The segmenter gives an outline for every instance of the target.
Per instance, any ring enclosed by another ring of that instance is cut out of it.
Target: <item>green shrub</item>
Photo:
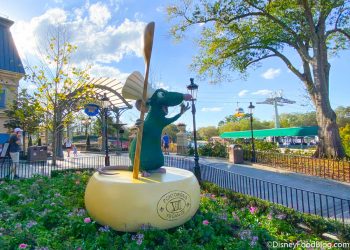
[[[130,249],[172,249],[176,250],[229,249],[268,249],[267,244],[272,241],[286,242],[307,241],[327,242],[319,236],[324,232],[336,233],[340,238],[342,242],[350,242],[349,228],[335,222],[330,222],[315,216],[306,215],[287,208],[226,190],[212,184],[204,183],[200,199],[200,206],[195,215],[187,222],[180,226],[166,230],[160,230],[147,226],[134,233],[117,232],[106,226],[101,225],[92,218],[84,208],[84,193],[92,172],[71,170],[54,174],[57,177],[51,178],[38,176],[33,179],[0,181],[0,250],[25,248],[30,249]],[[298,222],[302,222],[311,228],[312,232],[305,231],[297,226]],[[277,216],[281,213],[287,218],[282,219]]]
[[[254,144],[255,148],[256,151],[273,152],[279,152],[277,144],[272,142],[268,142],[260,140],[254,140]],[[238,139],[234,141],[233,140],[232,144],[237,144],[241,145],[244,150],[252,151],[252,145],[250,141],[251,140],[239,139]]]
[[[205,145],[198,148],[198,151],[199,155],[203,156],[216,157],[228,158],[227,146],[218,142],[214,142],[216,143],[209,143]]]

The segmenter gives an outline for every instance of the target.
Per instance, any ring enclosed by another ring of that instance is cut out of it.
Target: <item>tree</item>
[[[340,134],[347,156],[350,157],[350,124],[348,124],[345,126],[340,128]]]
[[[348,124],[350,124],[350,106],[345,107],[341,106],[340,106],[335,109],[336,116],[337,114],[337,123],[339,127],[344,127]]]
[[[214,126],[210,126],[206,127],[203,127],[198,129],[198,135],[201,139],[208,140],[212,137],[214,136],[218,136],[219,134],[218,129]]]
[[[36,98],[29,94],[26,89],[22,89],[18,95],[17,101],[15,99],[9,109],[5,111],[6,116],[7,114],[8,119],[4,125],[7,128],[11,130],[18,127],[22,129],[27,135],[28,140],[32,134],[38,131],[40,123],[42,122],[42,110]],[[25,146],[26,138],[24,135],[23,140],[23,151],[26,152]]]
[[[43,46],[47,49],[42,55],[42,61],[40,66],[28,67],[29,73],[26,78],[37,85],[38,89],[35,93],[36,98],[40,103],[45,113],[45,123],[50,131],[52,136],[53,164],[56,164],[56,157],[63,158],[62,143],[63,145],[63,132],[64,128],[72,119],[72,113],[81,109],[83,105],[89,97],[94,96],[94,89],[92,85],[88,84],[89,76],[86,69],[82,70],[74,66],[70,63],[71,55],[76,51],[77,47],[69,43],[65,31],[61,28],[52,28],[56,32],[48,37],[50,37],[48,46]]]
[[[239,119],[236,121],[230,121],[221,125],[218,129],[219,133],[220,134],[224,132],[239,131],[250,130],[250,119],[247,117]],[[272,121],[261,121],[255,118],[254,118],[253,122],[253,126],[254,130],[265,129],[269,129],[274,127],[274,122]]]
[[[90,125],[92,129],[92,134],[98,135],[102,135],[103,131],[104,121],[104,111],[102,111],[96,116],[97,120],[96,118],[93,123]],[[111,115],[108,115],[108,120],[107,118],[108,126],[108,134],[110,135],[114,135],[117,133],[117,129],[115,123],[112,116]],[[110,112],[108,113],[110,114]]]
[[[239,118],[234,115],[230,115],[228,116],[227,116],[217,124],[219,125],[217,126],[221,126],[225,124],[225,123],[232,122],[237,122],[241,119]]]
[[[317,126],[316,113],[317,112],[308,112],[306,113],[284,113],[279,116],[281,127],[293,127],[312,126]]]
[[[181,38],[190,26],[198,26],[198,24],[205,24],[202,29],[202,36],[199,41],[200,51],[193,64],[198,73],[204,76],[214,76],[219,79],[225,76],[225,69],[237,71],[244,73],[253,65],[258,66],[262,60],[274,57],[281,59],[286,65],[300,80],[306,88],[315,107],[320,139],[316,156],[343,157],[344,151],[340,138],[335,113],[331,107],[329,97],[329,76],[331,66],[328,59],[330,54],[334,54],[349,48],[350,34],[350,0],[284,0],[274,1],[252,0],[219,0],[215,1],[201,0],[199,4],[195,4],[190,0],[183,0],[183,4],[176,6],[169,6],[167,10],[170,17],[179,20],[173,27],[172,32],[175,37]],[[299,62],[294,60],[296,55]],[[295,53],[290,53],[291,49]],[[302,64],[302,69],[298,66]]]

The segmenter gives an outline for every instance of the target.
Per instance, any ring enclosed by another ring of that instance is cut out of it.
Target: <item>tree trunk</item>
[[[321,157],[342,158],[345,157],[345,152],[343,148],[336,119],[336,115],[331,107],[329,99],[329,77],[330,65],[328,62],[326,41],[323,35],[323,27],[322,25],[317,36],[313,38],[314,44],[313,50],[315,59],[312,63],[314,82],[314,87],[310,93],[316,109],[316,117],[319,128],[319,142],[318,147],[314,156]]]
[[[324,97],[318,96],[320,102],[316,102],[315,106],[316,108],[316,117],[319,128],[319,132],[318,133],[319,137],[319,141],[317,149],[315,153],[315,157],[324,157],[341,158],[345,157],[345,153],[342,145],[340,136],[338,126],[336,122],[336,114],[332,109],[329,104],[329,100],[328,96]]]
[[[56,166],[57,155],[56,146],[56,128],[55,123],[53,128],[52,135],[52,165],[55,166]]]
[[[63,150],[62,146],[63,142],[63,130],[62,125],[58,130],[57,134],[56,145],[56,154],[58,158],[63,160],[64,158]]]
[[[63,111],[59,110],[57,112],[57,130],[56,137],[57,135],[56,144],[56,154],[59,159],[63,160],[64,158],[63,150],[62,146],[63,142],[63,137],[64,127],[62,124],[62,112]]]

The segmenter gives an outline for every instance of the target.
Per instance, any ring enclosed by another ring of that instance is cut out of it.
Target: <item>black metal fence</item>
[[[89,157],[73,157],[67,158],[62,161],[56,161],[55,165],[50,161],[34,161],[36,162],[20,161],[17,165],[12,164],[11,160],[0,161],[0,179],[3,178],[9,177],[13,178],[14,177],[11,173],[15,165],[15,169],[16,175],[20,178],[31,178],[36,175],[40,175],[51,176],[51,172],[56,170],[79,169],[83,169],[92,168],[96,169],[104,166],[105,160],[104,155],[96,155]],[[123,156],[112,155],[110,158],[110,164],[112,165],[119,166],[123,165],[128,166],[131,164],[129,159],[127,156]]]
[[[285,169],[293,172],[302,173],[307,175],[318,176],[324,178],[332,179],[345,182],[350,182],[350,162],[347,160],[341,160],[321,158],[315,158],[307,156],[301,156],[289,154],[285,154],[272,152],[261,152],[257,151],[256,154],[256,162],[262,165],[266,165],[270,167]],[[250,161],[252,157],[252,152],[248,150],[244,150],[244,160]]]
[[[329,218],[341,221],[344,223],[350,223],[350,200],[296,188],[267,181],[238,174],[212,166],[205,164],[200,164],[202,180],[208,181],[214,183],[223,188],[285,206],[306,213],[318,215],[324,218]],[[60,161],[54,166],[50,161],[44,162],[20,162],[16,168],[16,174],[21,178],[30,178],[36,175],[42,175],[51,176],[51,172],[55,170],[98,168],[104,165],[104,155],[96,155],[92,157],[69,158],[64,161]],[[193,161],[179,157],[165,156],[165,166],[175,167],[193,171],[194,165]],[[110,158],[111,165],[122,165],[129,166],[131,163],[127,155],[117,156],[113,154]],[[0,166],[0,179],[9,176],[11,169],[11,161],[4,161]]]
[[[344,223],[350,223],[350,200],[345,199],[315,192],[296,188],[271,182],[234,173],[229,171],[205,164],[200,164],[202,180],[208,181],[214,183],[223,188],[231,190],[235,192],[258,198],[288,207],[301,212],[318,215],[324,218],[328,218],[338,220]],[[186,159],[174,157],[165,157],[165,165],[181,168],[192,171],[194,167],[194,162]]]

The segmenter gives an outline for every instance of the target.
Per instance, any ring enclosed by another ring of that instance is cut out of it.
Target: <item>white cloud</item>
[[[259,90],[257,91],[252,93],[252,95],[264,95],[262,96],[267,95],[268,95],[272,93],[274,91],[266,89],[261,89],[263,90]]]
[[[222,111],[223,108],[221,107],[217,107],[207,108],[205,107],[200,110],[203,112],[218,112]]]
[[[279,75],[281,71],[280,69],[270,68],[268,70],[264,72],[261,76],[266,79],[273,79]]]
[[[91,68],[89,72],[92,78],[93,77],[104,77],[113,78],[117,79],[123,83],[124,83],[126,79],[129,75],[129,73],[123,73],[119,70],[113,67],[109,66],[105,66],[97,64],[94,64]]]
[[[107,6],[99,2],[97,2],[89,7],[89,20],[93,23],[99,26],[104,27],[108,22],[111,17],[111,14]]]
[[[246,95],[249,91],[247,90],[241,90],[238,94],[239,97],[242,97]]]
[[[12,31],[17,47],[22,58],[29,55],[38,55],[37,48],[44,48],[43,44],[47,43],[49,31],[54,27],[61,26],[66,27],[69,33],[69,41],[73,44],[79,47],[73,58],[74,62],[89,61],[89,64],[118,62],[128,55],[133,55],[139,57],[143,56],[142,52],[143,42],[142,36],[144,28],[146,24],[142,22],[125,19],[118,25],[109,25],[108,22],[111,16],[106,6],[99,3],[90,6],[87,2],[85,7],[75,9],[71,12],[58,8],[50,9],[40,16],[34,17],[28,22],[20,21],[14,24]],[[101,11],[106,15],[103,18],[100,13],[90,12],[94,9]]]

